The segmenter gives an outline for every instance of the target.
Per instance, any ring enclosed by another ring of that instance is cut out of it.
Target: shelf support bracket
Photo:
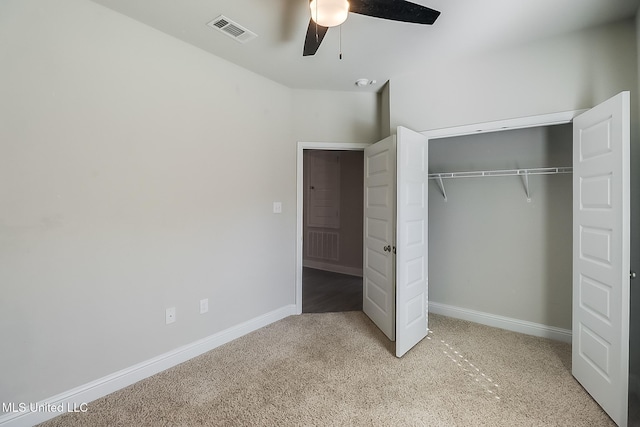
[[[448,201],[446,193],[441,175],[438,175],[437,178],[437,182],[440,189],[444,198],[445,203],[446,202]]]
[[[528,170],[525,169],[523,175],[523,182],[525,189],[527,200],[527,202],[531,202],[530,192],[529,185],[529,174]]]

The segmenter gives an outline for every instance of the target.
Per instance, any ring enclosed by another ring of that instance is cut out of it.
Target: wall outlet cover
[[[165,318],[166,322],[167,325],[175,322],[176,320],[176,307],[166,308],[166,314]]]

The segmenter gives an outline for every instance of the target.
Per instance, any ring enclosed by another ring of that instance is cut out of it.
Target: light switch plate
[[[280,214],[278,213],[282,213],[282,202],[273,202],[273,213]]]
[[[200,314],[204,314],[204,313],[208,312],[208,299],[201,299],[200,302]]]

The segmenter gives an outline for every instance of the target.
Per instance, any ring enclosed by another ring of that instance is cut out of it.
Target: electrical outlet
[[[208,312],[208,299],[203,299],[201,300],[200,301],[200,314],[204,314],[204,313]]]
[[[176,320],[176,307],[166,308],[166,323],[167,325],[175,322]]]

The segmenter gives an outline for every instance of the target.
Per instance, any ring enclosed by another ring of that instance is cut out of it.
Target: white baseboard
[[[306,267],[328,271],[337,273],[350,275],[359,277],[363,277],[363,272],[362,268],[352,267],[333,264],[323,262],[319,261],[307,260],[303,260],[303,266]]]
[[[572,331],[564,329],[540,324],[501,316],[434,302],[429,302],[429,311],[433,313],[469,321],[489,326],[540,337],[571,343],[572,337]]]
[[[87,403],[121,389],[218,347],[242,336],[296,313],[296,306],[292,304],[257,317],[212,335],[117,372],[44,400],[32,405],[42,410],[31,411],[29,403],[22,403],[26,405],[22,409],[19,402],[14,402],[16,411],[0,416],[0,427],[25,427],[34,425],[75,409],[91,408]]]

